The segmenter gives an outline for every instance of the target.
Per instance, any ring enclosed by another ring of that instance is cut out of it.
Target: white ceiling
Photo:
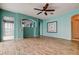
[[[20,13],[24,14],[38,18],[42,19],[46,19],[50,16],[51,16],[50,12],[49,11],[47,16],[45,16],[44,13],[43,13],[39,15],[35,15],[39,12],[41,12],[33,9],[36,8],[40,8],[40,9],[46,4],[44,3],[2,3],[1,5],[0,3],[1,8],[7,10]],[[53,12],[54,14],[52,16],[60,15],[65,13],[71,10],[78,9],[79,9],[79,4],[75,3],[50,3],[49,7],[47,8],[50,9],[55,9],[55,12]]]
[[[1,5],[0,3],[0,7],[1,9]]]

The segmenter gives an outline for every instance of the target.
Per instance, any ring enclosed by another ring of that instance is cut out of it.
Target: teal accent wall
[[[20,38],[20,39],[23,38],[23,28],[22,27],[21,21],[22,19],[28,19],[28,20],[32,20],[35,23],[35,27],[33,28],[34,29],[34,35],[35,37],[41,35],[39,34],[39,30],[38,29],[39,29],[39,21],[38,18],[32,17],[32,16],[24,15],[25,14],[15,13],[15,12],[10,12],[11,11],[3,10],[3,9],[0,9],[0,11],[1,13],[0,13],[0,33],[1,34],[0,37],[2,37],[3,33],[2,31],[3,29],[1,27],[2,26],[2,19],[4,16],[11,16],[14,17],[14,37],[15,39],[19,39]],[[30,33],[31,34],[31,33]],[[2,39],[2,38],[1,39]]]
[[[0,17],[0,42],[2,38],[1,31],[1,15]],[[0,11],[0,16],[1,14],[1,9]]]
[[[32,21],[32,26],[34,27],[24,27],[23,32],[23,34],[24,38],[29,37],[39,37],[40,35],[40,20],[41,19],[37,20],[37,22]]]
[[[79,14],[79,10],[78,9],[76,10],[72,10],[65,14],[58,16],[53,16],[53,15],[48,18],[48,19],[42,21],[44,22],[42,22],[40,27],[41,29],[41,35],[45,36],[54,37],[66,39],[71,40],[71,16],[76,15],[74,14]],[[47,30],[47,24],[48,22],[52,22],[53,21],[57,21],[58,25],[57,23],[57,29],[58,27],[57,31],[59,32],[55,33],[48,33]],[[43,25],[42,26],[42,24],[43,24]],[[43,29],[42,30],[42,28],[43,28]]]
[[[24,35],[23,33],[24,38],[30,37],[34,37],[34,28],[30,27],[24,27],[23,32],[24,30]]]
[[[43,20],[40,20],[40,34],[42,37],[43,33]]]

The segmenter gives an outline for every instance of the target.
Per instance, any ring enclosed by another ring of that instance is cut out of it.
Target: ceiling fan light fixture
[[[33,9],[35,10],[42,11],[36,14],[38,15],[41,14],[44,10],[44,14],[47,16],[48,15],[47,12],[51,12],[56,10],[54,9],[47,9],[49,5],[50,4],[46,3],[45,6],[44,5],[42,9],[36,8]],[[51,14],[53,14],[52,12]]]
[[[49,14],[53,14],[55,13],[51,13]]]

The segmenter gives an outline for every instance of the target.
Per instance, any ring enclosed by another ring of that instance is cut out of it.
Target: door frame
[[[71,40],[74,40],[73,35],[73,24],[72,21],[73,23],[73,18],[78,17],[79,15],[79,14],[76,14],[72,16],[71,19]],[[75,39],[75,41],[76,41],[76,40]]]
[[[4,41],[3,36],[4,38],[4,20],[3,22],[4,18],[5,17],[12,17],[13,19],[13,23],[14,21],[14,17],[11,16],[3,16],[2,21],[2,30],[1,28],[2,32],[2,41]],[[14,34],[13,33],[13,35],[14,35]],[[14,38],[13,39],[14,41]]]

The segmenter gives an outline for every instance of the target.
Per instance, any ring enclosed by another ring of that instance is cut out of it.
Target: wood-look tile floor
[[[27,38],[23,40],[14,41],[10,41],[0,42],[0,54],[5,55],[78,55],[79,53],[79,42],[71,41],[60,39],[52,38],[43,37],[39,38]]]

